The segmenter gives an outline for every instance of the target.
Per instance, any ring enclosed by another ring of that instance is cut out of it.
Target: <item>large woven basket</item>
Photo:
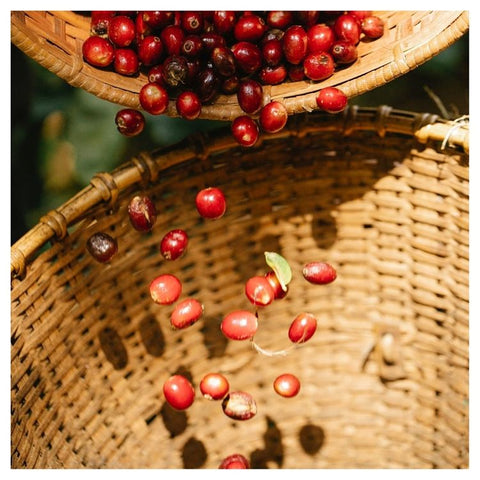
[[[319,89],[328,86],[338,86],[350,98],[377,88],[414,69],[451,45],[468,31],[469,24],[468,11],[403,11],[375,11],[385,22],[385,35],[376,41],[361,42],[358,47],[358,60],[350,67],[337,72],[327,80],[320,82],[290,82],[264,88],[265,99],[280,100],[285,104],[289,115],[317,109],[316,98]],[[138,93],[147,80],[144,72],[135,78],[125,77],[112,72],[93,68],[82,60],[82,43],[90,34],[90,18],[86,12],[59,11],[13,11],[11,15],[11,41],[29,56],[73,86],[82,88],[103,99],[129,107],[140,108]],[[231,120],[243,113],[234,95],[228,96],[222,95],[211,105],[203,105],[201,118],[217,120]],[[166,113],[172,116],[178,116],[173,99]]]
[[[232,453],[243,453],[255,468],[468,468],[469,441],[468,219],[469,199],[468,124],[443,121],[434,115],[397,111],[390,108],[350,108],[335,117],[317,113],[294,116],[282,133],[264,137],[255,149],[239,148],[227,130],[192,137],[173,147],[140,154],[111,173],[100,173],[70,201],[41,218],[39,223],[11,248],[12,464],[13,468],[217,468],[223,458]],[[288,326],[299,311],[311,312],[318,317],[318,330],[310,341],[285,356],[266,356],[255,351],[249,341],[226,340],[218,327],[224,315],[234,309],[253,309],[243,292],[246,279],[266,270],[264,251],[274,251],[286,257],[294,273],[287,296],[260,310],[256,342],[266,350],[280,350],[289,346]],[[151,280],[161,273],[173,273],[183,281],[182,297],[194,296],[204,303],[204,317],[185,330],[172,330],[168,319],[173,307],[154,304],[147,289]],[[248,421],[235,421],[224,415],[219,402],[202,398],[197,385],[207,372],[221,372],[228,377],[232,389],[249,391],[257,401],[258,414]],[[186,411],[173,410],[165,401],[161,385],[171,374],[180,372],[190,377],[196,389],[195,403]],[[158,208],[158,218],[152,233],[140,233],[130,226],[126,204],[138,191],[150,195]],[[211,184],[223,189],[228,199],[227,213],[219,220],[202,220],[194,206],[196,191]],[[108,232],[118,239],[119,251],[109,265],[97,263],[86,251],[86,239],[96,231]],[[160,239],[171,228],[184,228],[191,238],[185,256],[167,262],[159,252]],[[337,270],[338,278],[328,286],[309,285],[300,274],[304,262],[329,261]],[[295,373],[303,383],[297,398],[280,398],[271,385],[276,376],[285,372]]]

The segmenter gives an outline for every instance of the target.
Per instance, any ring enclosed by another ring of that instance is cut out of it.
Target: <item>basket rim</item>
[[[364,53],[358,53],[361,59],[346,69],[341,70],[322,82],[289,82],[278,85],[264,86],[264,101],[278,100],[283,102],[289,115],[317,110],[316,97],[321,88],[332,86],[339,87],[350,99],[384,85],[416,68],[450,46],[468,31],[469,25],[469,11],[375,11],[374,13],[385,18],[388,33],[385,39],[381,38],[362,46]],[[136,78],[127,78],[112,72],[97,69],[86,64],[78,53],[84,40],[89,33],[89,21],[78,12],[45,11],[41,12],[11,11],[11,42],[27,55],[74,87],[81,88],[102,99],[130,108],[142,109],[137,94],[146,82],[145,73]],[[220,95],[213,104],[203,106],[199,118],[214,120],[230,121],[243,113],[234,95]],[[166,115],[178,117],[174,100],[170,100]]]
[[[35,255],[49,240],[61,240],[68,235],[68,228],[78,222],[95,206],[106,204],[114,208],[120,192],[137,185],[143,187],[156,181],[162,171],[186,161],[206,158],[211,155],[231,148],[244,149],[232,138],[229,128],[223,127],[213,131],[196,133],[188,136],[177,143],[148,152],[141,152],[109,173],[101,171],[92,177],[91,182],[65,203],[41,217],[38,223],[11,246],[11,280],[24,277],[27,266]],[[468,155],[469,136],[468,121],[449,121],[432,114],[404,111],[383,105],[378,107],[366,107],[350,106],[341,114],[332,115],[319,112],[296,116],[280,133],[263,135],[252,149],[258,149],[280,139],[302,137],[312,133],[322,133],[329,132],[347,137],[356,131],[375,131],[381,138],[388,133],[400,134],[415,138],[420,143],[441,142],[441,150],[447,145]]]

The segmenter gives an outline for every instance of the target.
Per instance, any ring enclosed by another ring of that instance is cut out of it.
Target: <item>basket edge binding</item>
[[[187,137],[178,143],[152,151],[148,155],[142,152],[128,162],[118,167],[110,173],[100,171],[91,179],[90,183],[64,204],[56,209],[50,211],[40,218],[39,223],[32,228],[11,247],[11,280],[25,276],[28,265],[38,251],[49,241],[61,240],[68,235],[68,228],[76,223],[92,208],[102,203],[106,203],[113,208],[120,192],[135,185],[139,186],[154,183],[162,171],[188,160],[208,158],[213,153],[234,147],[241,148],[231,136],[230,132],[226,127],[213,132],[202,132]],[[467,154],[469,149],[469,133],[467,120],[449,121],[428,113],[407,112],[383,106],[373,108],[350,106],[341,114],[333,115],[320,113],[295,116],[283,131],[262,137],[253,149],[259,148],[276,139],[302,137],[311,133],[330,131],[347,137],[356,130],[374,131],[382,138],[387,132],[413,136],[420,143],[425,144],[431,141],[442,142],[441,148],[449,147],[458,149]]]
[[[429,33],[432,28],[431,22],[418,32],[412,34],[412,38],[416,38],[419,42],[410,47],[395,31],[394,41],[390,46],[393,51],[393,61],[379,62],[374,68],[362,73],[358,72],[352,77],[339,79],[335,76],[319,83],[295,82],[295,88],[290,92],[282,86],[266,86],[264,94],[266,100],[278,100],[284,103],[290,115],[317,110],[316,96],[321,88],[328,86],[340,87],[348,97],[352,98],[381,86],[419,66],[450,46],[469,29],[469,11],[429,12],[441,15],[442,24],[436,26],[435,35]],[[105,71],[99,71],[88,65],[80,58],[69,61],[69,53],[51,41],[26,27],[22,12],[11,12],[11,42],[27,55],[74,87],[81,88],[102,99],[127,107],[141,109],[138,94],[127,87],[129,80],[137,91],[143,84],[140,79],[128,79],[114,77],[119,82],[113,85],[111,80],[106,80],[112,74]],[[231,121],[243,112],[231,96],[221,96],[217,102],[211,105],[204,105],[199,118],[224,121]],[[174,117],[178,117],[174,101],[171,100],[165,114]],[[66,26],[59,27],[61,34],[54,33],[59,37],[65,36]],[[400,28],[406,31],[413,30],[413,25]],[[63,12],[66,19],[70,18],[73,12]],[[426,31],[428,36],[422,39]]]

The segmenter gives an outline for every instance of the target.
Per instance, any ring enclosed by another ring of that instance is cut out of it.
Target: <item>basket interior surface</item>
[[[441,149],[438,143],[420,144],[413,136],[378,130],[337,131],[327,126],[317,129],[314,114],[297,130],[291,129],[251,150],[227,146],[207,155],[199,153],[167,168],[159,152],[149,156],[161,169],[154,183],[134,184],[120,192],[113,205],[105,201],[85,211],[63,240],[55,241],[28,264],[24,277],[12,279],[12,467],[20,468],[217,468],[222,459],[233,452],[245,455],[256,468],[468,468],[468,156],[460,150]],[[283,357],[256,353],[249,341],[228,341],[218,328],[224,315],[235,309],[253,309],[243,292],[247,278],[268,271],[263,252],[276,251],[286,258],[294,271],[287,296],[259,310],[259,328],[254,340],[265,350],[276,351],[289,347],[288,327],[298,312],[311,312],[319,319],[313,339]],[[153,304],[148,291],[149,282],[160,273],[174,273],[184,282],[181,298],[196,297],[204,304],[204,317],[186,330],[172,330],[168,320],[173,307]],[[231,390],[248,390],[257,401],[258,415],[247,421],[233,421],[224,415],[220,403],[202,398],[197,385],[208,372],[221,372],[229,379]],[[158,209],[158,220],[152,232],[144,235],[131,227],[126,208],[131,196],[141,191],[151,196]],[[168,406],[162,393],[163,381],[176,372],[190,377],[196,389],[196,400],[187,411],[177,411]],[[200,218],[193,203],[197,190],[210,185],[222,187],[229,204],[225,216],[213,222]],[[117,237],[120,251],[108,265],[97,264],[84,249],[88,237],[99,230]],[[159,252],[160,239],[171,228],[184,228],[190,237],[186,254],[176,261],[166,261]],[[302,265],[310,261],[327,261],[337,268],[337,281],[323,286],[308,284],[301,275]],[[297,398],[285,399],[276,394],[271,385],[277,375],[287,372],[296,374],[303,384]]]
[[[321,87],[337,86],[350,98],[372,90],[414,69],[451,45],[467,32],[469,27],[469,16],[467,11],[398,11],[374,11],[385,23],[385,32],[382,37],[373,41],[362,40],[358,46],[358,60],[347,68],[338,69],[333,76],[320,82],[285,82],[278,85],[264,86],[265,99],[280,100],[285,105],[289,114],[301,113],[318,109],[315,98]],[[87,12],[75,11],[13,11],[11,15],[11,42],[40,64],[74,86],[81,88],[103,99],[132,108],[141,108],[138,93],[147,80],[146,72],[142,71],[137,77],[128,77],[116,74],[110,70],[91,67],[82,59],[82,43],[90,34],[90,18]],[[201,118],[228,121],[242,114],[235,95],[220,95],[213,104],[202,106]],[[166,113],[172,116],[179,116],[172,99]]]

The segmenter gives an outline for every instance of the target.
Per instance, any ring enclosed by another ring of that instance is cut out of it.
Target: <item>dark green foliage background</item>
[[[109,171],[139,152],[174,143],[195,131],[214,129],[226,125],[222,122],[200,120],[190,121],[162,116],[147,115],[146,129],[138,137],[126,138],[119,134],[114,123],[114,116],[120,107],[69,85],[31,60],[12,45],[11,53],[11,244],[33,227],[44,213],[61,205],[87,184],[96,172]],[[434,113],[454,119],[469,112],[469,36],[465,35],[451,47],[409,73],[376,90],[350,100],[350,104],[365,106],[388,105],[396,109]],[[433,92],[441,101],[443,109],[426,90]]]

